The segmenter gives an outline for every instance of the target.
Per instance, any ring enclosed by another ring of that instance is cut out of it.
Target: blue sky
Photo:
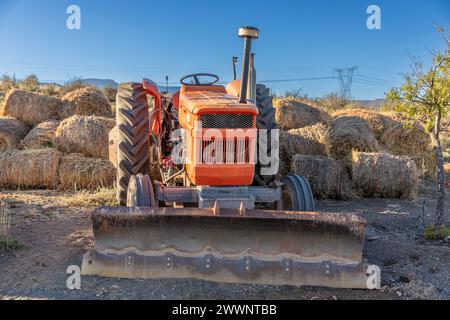
[[[400,74],[408,71],[410,62],[408,52],[424,61],[430,60],[430,50],[444,46],[433,26],[433,22],[450,28],[450,0],[418,0],[414,1],[390,0],[318,0],[312,1],[287,0],[267,1],[157,0],[126,1],[112,0],[0,0],[0,73],[14,74],[19,78],[31,73],[37,74],[40,79],[63,81],[73,77],[114,79],[118,82],[137,81],[146,77],[162,83],[166,74],[173,83],[187,73],[208,72],[218,74],[224,82],[232,78],[231,56],[242,56],[242,41],[236,36],[240,25],[254,25],[261,29],[260,39],[254,45],[259,80],[270,80],[324,77],[332,77],[334,67],[359,66],[359,76],[353,84],[352,93],[355,98],[368,99],[382,97],[388,86],[401,82]],[[340,89],[336,79],[269,83],[271,87],[280,92],[291,89],[303,88],[303,92],[316,97]],[[371,4],[379,5],[382,13],[382,30],[368,30],[366,9]],[[81,30],[68,30],[66,9],[71,3],[81,7]]]

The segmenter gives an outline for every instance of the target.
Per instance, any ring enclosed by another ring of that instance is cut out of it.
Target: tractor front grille
[[[253,162],[252,152],[254,152],[255,139],[243,138],[241,139],[220,139],[202,140],[200,151],[198,158],[204,164],[249,164]]]
[[[205,114],[201,116],[202,128],[221,129],[238,129],[243,128],[241,129],[253,128],[253,124],[254,116],[251,114]]]

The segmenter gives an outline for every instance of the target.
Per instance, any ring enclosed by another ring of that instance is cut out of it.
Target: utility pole
[[[351,99],[352,97],[351,91],[352,87],[353,77],[355,73],[358,69],[358,66],[352,66],[354,67],[346,68],[336,68],[335,71],[335,75],[338,79],[340,86],[340,96],[345,99]]]
[[[234,56],[232,57],[233,73],[233,80],[236,80],[237,78],[237,76],[236,65],[238,61],[238,57]]]

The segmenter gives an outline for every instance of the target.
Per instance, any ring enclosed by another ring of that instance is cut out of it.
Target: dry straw
[[[7,207],[0,207],[0,241],[8,240],[10,236],[11,222],[11,218],[6,208]]]
[[[70,117],[74,115],[95,116],[106,117],[114,117],[111,107],[108,101],[104,95],[96,89],[89,87],[86,87],[70,92],[63,96],[62,100],[63,104],[60,113],[60,118],[63,119]]]
[[[8,151],[4,153],[0,153],[0,188],[52,188],[56,187],[57,181],[58,166],[60,161],[61,155],[59,152],[51,149],[41,149],[43,150]]]
[[[48,120],[51,119],[57,119],[61,106],[61,101],[56,98],[37,93],[22,90],[12,89],[6,96],[0,115],[14,117],[29,126],[33,126]]]
[[[371,129],[365,120],[355,116],[340,116],[333,123],[325,138],[325,142],[328,155],[334,158],[344,160],[351,160],[352,150],[356,150],[364,152],[377,152],[381,149]]]
[[[26,125],[20,121],[14,118],[10,117],[6,117],[0,116],[0,152],[2,152],[13,149],[17,148],[19,145],[21,140],[27,135],[28,129]]]
[[[376,111],[371,109],[364,109],[359,108],[355,109],[347,109],[339,110],[333,113],[333,117],[337,118],[341,116],[354,116],[366,121],[371,128],[376,138],[379,139],[381,135],[384,130],[384,126],[385,124],[383,115]]]
[[[61,122],[55,134],[55,145],[58,150],[67,153],[80,153],[86,156],[108,159],[108,137],[110,129],[105,124],[105,119],[97,117],[73,116]]]
[[[56,120],[49,120],[38,125],[31,130],[22,141],[22,147],[26,149],[40,149],[44,148],[53,147],[53,143],[55,136],[55,134],[60,122]]]
[[[352,178],[355,189],[360,196],[369,197],[400,198],[409,198],[413,199],[417,196],[419,180],[416,165],[411,159],[404,157],[394,156],[378,153],[363,153],[354,151],[352,158]]]
[[[324,138],[328,128],[322,122],[315,125],[287,131],[280,130],[280,161],[283,163],[290,164],[292,157],[297,154],[326,156],[326,149],[324,143]]]
[[[286,97],[288,98],[275,99],[274,104],[276,111],[276,120],[280,128],[284,130],[298,129],[303,127],[313,125],[320,122],[327,124],[331,123],[331,117],[324,111],[318,108],[305,104],[299,99],[292,97]]]
[[[101,159],[87,158],[80,154],[70,154],[63,157],[61,161],[59,172],[60,188],[64,190],[95,189],[102,188],[108,188],[113,186],[116,178],[116,170],[111,162],[107,160]]]
[[[320,199],[325,199],[330,198],[346,200],[354,197],[349,176],[343,165],[340,161],[324,157],[307,155],[295,155],[292,160],[291,169],[292,173],[300,176],[304,176],[309,182],[315,196]]]

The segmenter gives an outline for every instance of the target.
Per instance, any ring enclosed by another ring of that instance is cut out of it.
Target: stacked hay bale
[[[419,179],[415,162],[405,157],[392,156],[387,154],[375,153],[368,153],[354,152],[352,158],[352,177],[355,190],[360,196],[367,197],[404,198],[408,198],[413,199],[417,196]]]
[[[332,125],[325,138],[325,141],[328,155],[333,158],[347,161],[351,159],[352,151],[355,150],[365,152],[377,152],[381,150],[379,145],[372,130],[367,123],[367,122],[356,116],[339,116]]]
[[[109,188],[114,185],[116,174],[116,170],[113,164],[108,160],[96,158],[87,158],[80,154],[69,154],[62,157],[61,163],[59,169],[59,176],[60,188],[64,190],[93,189],[101,187]]]
[[[421,175],[424,176],[434,176],[436,171],[436,164],[435,157],[430,138],[421,125],[417,124],[408,125],[406,119],[400,115],[395,113],[383,113],[384,128],[379,140],[389,153],[400,156],[407,156],[413,158]]]
[[[298,129],[306,126],[310,126],[319,123],[329,124],[332,120],[330,116],[324,111],[318,108],[305,104],[299,99],[292,97],[286,97],[288,98],[274,99],[274,106],[276,110],[276,120],[280,128],[284,130]]]
[[[115,120],[109,104],[102,94],[91,88],[84,88],[67,94],[62,100],[36,93],[20,90],[10,90],[1,109],[0,128],[0,188],[34,188],[89,189],[114,186],[116,168],[108,160],[108,134],[115,124]],[[103,115],[108,117],[99,117]]]
[[[444,171],[446,178],[446,183],[450,184],[450,163],[445,163],[444,166]]]
[[[13,89],[7,94],[0,112],[0,116],[11,116],[21,121],[31,127],[39,124],[50,119],[57,119],[61,108],[61,102],[58,98],[52,97],[37,93],[17,89]]]
[[[61,153],[51,149],[43,149],[39,150],[27,150],[23,151],[15,150],[8,151],[0,154],[0,185],[1,188],[55,188],[58,184],[58,170],[61,157]]]
[[[14,149],[18,147],[22,139],[27,135],[28,129],[26,125],[20,121],[14,118],[6,116],[0,116],[0,153],[9,150]]]
[[[62,106],[59,113],[60,119],[65,119],[75,115],[109,117],[114,117],[110,104],[104,95],[96,89],[89,87],[85,87],[68,93],[62,97]]]
[[[108,159],[109,154],[108,149],[109,141],[108,137],[109,133],[112,128],[104,124],[108,122],[107,119],[91,116],[89,117],[76,115],[62,121],[56,130],[54,142],[56,148],[60,151],[67,153],[80,153],[88,157],[94,157]]]
[[[324,138],[328,129],[328,127],[320,122],[312,126],[303,127],[299,129],[294,129],[287,131],[280,130],[280,167],[279,174],[280,178],[288,172],[291,164],[292,158],[295,154],[309,155],[326,156],[326,150],[324,142]]]
[[[367,122],[370,127],[375,135],[376,139],[380,138],[384,130],[385,123],[384,116],[376,111],[372,109],[365,109],[358,108],[354,109],[347,109],[339,110],[333,113],[333,117],[338,118],[342,116],[355,117],[359,118]]]
[[[22,142],[22,147],[25,149],[31,149],[52,148],[54,145],[54,140],[56,131],[60,123],[58,120],[49,120],[38,125],[31,130],[25,137]]]
[[[295,155],[292,160],[291,167],[291,173],[301,176],[304,176],[309,182],[316,198],[323,199],[332,198],[345,200],[353,198],[354,196],[352,189],[350,178],[344,166],[340,161],[320,156],[302,155]]]
[[[407,125],[407,120],[398,113],[390,112],[385,112],[381,113],[371,109],[345,109],[337,111],[332,115],[336,118],[343,116],[352,116],[357,117],[366,122],[370,127],[381,148],[391,154],[401,156],[407,156],[413,158],[416,163],[419,173],[423,176],[434,176],[436,168],[435,157],[431,145],[430,138],[421,125],[417,124],[411,125]]]

